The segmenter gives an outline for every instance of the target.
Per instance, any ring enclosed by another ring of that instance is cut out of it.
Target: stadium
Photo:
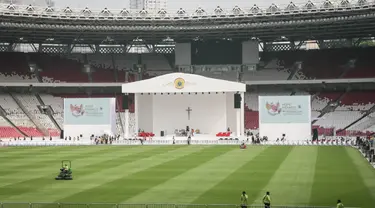
[[[338,199],[347,207],[375,208],[374,134],[375,130],[375,39],[375,2],[368,0],[291,3],[284,6],[276,5],[226,8],[218,6],[211,10],[200,7],[192,11],[182,8],[175,10],[155,6],[159,0],[141,8],[124,8],[95,10],[89,8],[57,7],[50,1],[45,5],[37,5],[36,2],[0,1],[0,208],[206,208],[265,207],[295,208],[300,207],[343,207],[338,204]],[[270,201],[265,200],[265,192],[270,192]],[[244,190],[247,196],[245,201],[241,195]]]

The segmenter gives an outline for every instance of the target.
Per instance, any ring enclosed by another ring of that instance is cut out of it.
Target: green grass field
[[[339,197],[347,207],[375,208],[375,172],[356,150],[350,147],[296,146],[254,146],[242,151],[236,146],[78,146],[66,147],[9,147],[0,149],[0,202],[72,202],[89,203],[93,202],[112,203],[172,203],[195,204],[239,204],[240,193],[244,190],[249,194],[249,204],[261,204],[261,199],[265,191],[270,191],[273,205],[302,205],[333,206]],[[55,181],[62,159],[72,160],[74,181]]]

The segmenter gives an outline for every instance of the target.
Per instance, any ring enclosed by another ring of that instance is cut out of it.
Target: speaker
[[[313,139],[311,140],[315,141],[318,140],[318,129],[313,129]]]
[[[60,139],[63,139],[64,137],[64,130],[61,130],[60,135]]]
[[[234,94],[234,108],[237,109],[241,108],[241,95],[239,94]]]
[[[122,108],[126,110],[129,109],[129,104],[128,97],[130,96],[126,95],[123,95]]]
[[[161,137],[164,137],[164,131],[161,131],[160,134]]]

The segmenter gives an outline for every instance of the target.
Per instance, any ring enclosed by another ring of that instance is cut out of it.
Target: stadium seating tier
[[[54,55],[31,53],[7,53],[1,52],[0,61],[2,68],[0,75],[0,82],[117,82],[130,82],[138,79],[138,74],[128,71],[141,61],[149,71],[143,75],[143,79],[165,73],[172,72],[171,62],[170,58],[161,54],[117,54],[113,55],[89,54]],[[240,74],[228,70],[228,66],[222,66],[222,69],[215,67],[218,72],[212,72],[210,66],[197,68],[196,73],[204,76],[235,81],[240,80],[244,81],[263,80],[285,80],[289,78],[295,61],[303,61],[303,68],[291,79],[321,79],[348,78],[370,78],[375,77],[373,68],[375,61],[371,55],[375,53],[375,48],[336,49],[301,51],[274,52],[263,55],[261,61],[265,64],[257,71],[246,71]],[[363,111],[370,109],[375,103],[375,92],[349,92],[342,96],[336,111],[327,114],[315,122],[320,134],[331,134],[335,131],[343,128],[362,115]],[[7,114],[7,119],[13,123],[27,136],[38,136],[43,135],[35,125],[16,104],[8,94],[0,95],[1,106]],[[246,93],[245,100],[245,123],[246,129],[259,129],[258,99],[258,95],[290,95],[290,91],[282,93]],[[34,114],[43,127],[47,129],[50,135],[57,136],[59,132],[48,116],[40,113],[37,107],[39,103],[34,95],[16,95],[28,110]],[[51,106],[53,110],[53,117],[61,128],[63,125],[63,97],[89,97],[88,95],[56,95],[42,94],[41,97],[45,104]],[[331,101],[335,101],[340,97],[341,93],[319,93],[312,101],[312,118],[318,117],[322,109]],[[351,127],[346,131],[339,132],[339,134],[365,134],[374,130],[373,119],[373,113],[358,124]],[[2,118],[0,126],[3,130],[0,137],[14,137],[23,136],[6,119]],[[110,95],[89,95],[92,97],[117,97],[117,105],[116,109],[119,114],[123,112],[121,96],[108,94]],[[36,63],[39,74],[31,73],[29,63]],[[134,104],[130,102],[130,121],[134,123]],[[91,64],[93,72],[88,73],[84,71],[85,63]],[[308,94],[308,92],[299,92],[295,94]],[[349,65],[354,59],[355,65]]]

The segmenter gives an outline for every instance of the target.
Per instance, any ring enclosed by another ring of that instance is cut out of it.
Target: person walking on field
[[[337,201],[337,208],[344,208],[344,206],[340,199]]]
[[[270,192],[266,192],[265,196],[263,198],[263,202],[265,206],[265,208],[270,208],[271,207],[271,203]]]
[[[241,208],[247,208],[248,198],[248,196],[245,191],[243,191],[241,197]]]

